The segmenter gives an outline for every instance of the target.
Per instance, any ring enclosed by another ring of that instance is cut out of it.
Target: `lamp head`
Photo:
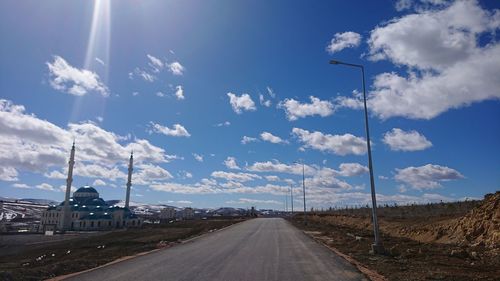
[[[330,60],[330,64],[332,64],[336,65],[340,63],[339,61],[335,60]]]

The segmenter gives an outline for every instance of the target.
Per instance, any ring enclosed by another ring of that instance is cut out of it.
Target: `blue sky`
[[[497,33],[500,27],[500,5],[495,1],[316,1],[312,4],[303,1],[45,1],[42,5],[33,1],[5,1],[0,4],[0,101],[0,197],[62,199],[71,141],[76,140],[75,188],[87,184],[95,186],[105,199],[123,199],[125,195],[126,167],[129,154],[134,150],[135,164],[131,201],[201,207],[233,206],[237,207],[282,208],[289,185],[294,186],[297,207],[301,200],[299,190],[302,174],[301,160],[305,165],[308,206],[317,207],[366,204],[370,202],[363,114],[360,106],[361,76],[359,69],[327,64],[330,59],[362,64],[365,68],[377,194],[380,203],[399,203],[459,200],[481,197],[500,188],[500,122],[500,46]]]

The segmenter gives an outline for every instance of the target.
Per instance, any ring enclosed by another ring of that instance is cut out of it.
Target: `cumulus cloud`
[[[225,161],[224,160],[224,164],[227,168],[232,169],[240,170],[241,168],[237,165],[236,158],[234,157],[227,157]]]
[[[238,173],[219,171],[215,171],[213,172],[212,172],[211,176],[215,178],[221,178],[226,180],[229,181],[243,182],[250,181],[257,179],[262,179],[259,175],[247,173]]]
[[[432,189],[437,188],[441,186],[440,182],[459,179],[465,178],[462,174],[455,170],[445,166],[429,164],[423,166],[417,167],[409,167],[402,169],[396,169],[395,180],[405,183],[411,186],[412,188],[421,190],[426,189]]]
[[[184,95],[184,91],[182,86],[180,85],[179,85],[175,87],[176,91],[175,90],[175,95],[178,100],[182,100],[185,99]]]
[[[416,13],[394,19],[377,27],[372,31],[368,42],[370,47],[369,56],[371,60],[388,60],[394,63],[408,68],[408,75],[403,75],[395,72],[378,74],[375,78],[368,102],[371,111],[383,119],[399,116],[415,119],[431,119],[451,109],[467,106],[473,103],[500,98],[500,80],[497,76],[500,71],[500,45],[494,40],[495,36],[483,36],[489,33],[494,35],[500,26],[500,12],[496,10],[490,12],[482,8],[477,1],[454,1],[449,4],[420,10]],[[480,43],[480,37],[487,41]]]
[[[288,143],[287,141],[282,139],[279,137],[272,134],[268,132],[262,132],[260,135],[261,139],[264,141],[270,142],[276,144]]]
[[[0,162],[2,166],[0,173],[2,180],[14,180],[19,170],[44,175],[49,178],[64,179],[66,174],[61,167],[66,167],[72,141],[76,139],[77,159],[75,166],[75,175],[100,178],[116,178],[121,177],[125,178],[125,174],[120,170],[120,166],[127,162],[127,157],[133,149],[136,155],[135,162],[146,162],[161,163],[168,162],[172,156],[166,154],[164,149],[151,145],[147,140],[139,139],[126,143],[129,139],[105,130],[92,123],[70,123],[67,128],[62,128],[26,112],[24,106],[12,104],[12,102],[5,100],[0,100]]]
[[[104,186],[106,185],[106,181],[105,183],[104,181],[100,179],[96,179],[96,181],[95,179],[92,185],[95,186]]]
[[[205,161],[204,160],[203,156],[199,154],[196,153],[192,153],[192,154],[196,161],[201,162]]]
[[[309,116],[320,115],[318,116],[324,117],[332,115],[334,111],[334,106],[332,102],[328,101],[321,100],[313,96],[310,96],[311,103],[301,103],[293,99],[286,99],[279,103],[278,107],[284,109],[286,113],[288,120],[292,121]]]
[[[256,142],[259,140],[256,138],[245,136],[244,135],[241,141],[242,144],[246,144],[252,142]]]
[[[339,165],[339,170],[338,174],[342,176],[347,177],[358,176],[367,173],[369,171],[367,167],[362,165],[358,163],[343,163]]]
[[[35,188],[49,191],[56,191],[52,185],[47,183],[41,183],[43,184],[36,185]]]
[[[256,162],[250,166],[246,167],[247,170],[255,172],[272,172],[292,174],[298,175],[302,175],[303,168],[302,164],[298,163],[288,164],[281,163],[275,159],[274,161]],[[304,165],[304,170],[306,175],[314,174],[316,170],[312,167],[308,165]]]
[[[326,50],[331,54],[338,52],[346,48],[353,48],[359,46],[361,41],[361,35],[355,32],[353,32],[349,31],[349,32],[340,33],[336,33],[327,47]]]
[[[351,134],[337,135],[324,134],[324,133],[318,131],[312,132],[303,129],[297,128],[293,128],[292,133],[303,143],[305,147],[314,149],[343,156],[348,154],[361,155],[366,153],[366,142],[363,138],[357,137]]]
[[[256,107],[254,102],[248,94],[243,94],[240,96],[238,96],[232,93],[227,93],[227,97],[228,96],[230,100],[230,104],[234,112],[238,114],[240,114],[244,111],[255,111]]]
[[[383,138],[383,142],[389,146],[391,150],[400,151],[413,151],[424,150],[432,146],[431,142],[427,140],[425,136],[414,130],[410,131],[405,131],[398,128],[394,128],[390,131],[385,133]]]
[[[168,68],[171,73],[178,76],[183,75],[183,74],[185,70],[184,66],[179,63],[178,61],[171,62],[173,63],[168,64]]]
[[[153,183],[157,181],[172,179],[173,177],[170,172],[161,167],[157,165],[149,164],[140,164],[135,166],[138,171],[133,175],[132,182],[136,184],[143,185],[147,185]]]
[[[168,136],[181,137],[189,137],[191,136],[189,132],[182,125],[178,124],[174,124],[172,129],[166,126],[163,126],[159,124],[152,122],[150,122],[151,130],[148,132],[153,133],[151,132],[163,134]]]
[[[88,93],[93,92],[99,93],[103,96],[109,96],[109,92],[106,86],[101,81],[99,76],[94,72],[84,69],[79,69],[70,65],[66,60],[59,56],[54,56],[52,62],[47,62],[48,70],[49,68],[50,85],[55,89],[59,91],[78,96],[82,96]]]

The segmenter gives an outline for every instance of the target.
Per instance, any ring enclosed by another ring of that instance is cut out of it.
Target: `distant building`
[[[167,222],[173,219],[175,219],[176,215],[176,211],[175,208],[171,207],[166,207],[168,208],[163,208],[160,212],[160,222],[162,223]]]
[[[131,227],[138,227],[142,225],[142,221],[128,208],[129,204],[129,198],[133,160],[133,155],[130,156],[125,207],[112,206],[107,204],[103,199],[99,197],[99,193],[93,187],[87,186],[81,187],[74,192],[70,199],[70,193],[75,152],[75,146],[73,142],[69,164],[66,193],[65,201],[58,205],[53,205],[49,207],[42,213],[41,222],[41,231],[64,231],[68,230],[85,231],[107,230],[116,228]]]
[[[185,208],[184,208],[182,212],[182,218],[185,219],[193,219],[194,217],[194,209],[189,207]]]

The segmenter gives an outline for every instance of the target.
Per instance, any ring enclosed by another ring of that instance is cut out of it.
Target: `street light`
[[[306,201],[305,184],[305,165],[303,161],[301,159],[300,162],[296,162],[294,163],[298,163],[302,164],[303,176],[303,198],[304,216],[304,225],[307,225],[306,205]]]
[[[290,188],[291,202],[291,214],[293,218],[294,209],[293,211],[293,184],[290,184]]]
[[[365,123],[365,127],[367,142],[368,157],[368,161],[370,177],[371,192],[372,204],[372,215],[375,241],[372,245],[372,249],[373,253],[384,253],[384,249],[379,236],[379,227],[377,217],[377,208],[375,188],[372,160],[369,130],[368,117],[366,97],[364,68],[363,65],[347,63],[334,60],[330,60],[330,64],[337,65],[343,65],[360,68],[362,73],[363,100],[364,104]]]

